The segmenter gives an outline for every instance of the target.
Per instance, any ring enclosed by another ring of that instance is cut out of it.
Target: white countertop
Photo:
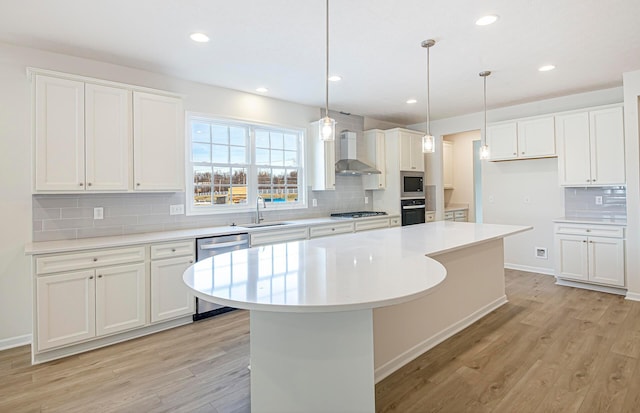
[[[176,241],[184,239],[191,239],[205,237],[244,233],[252,233],[304,226],[312,226],[340,222],[398,217],[395,215],[386,215],[357,218],[337,218],[327,217],[290,220],[286,220],[287,225],[266,227],[248,228],[240,226],[221,226],[168,231],[125,235],[53,241],[32,242],[25,245],[25,255],[36,255],[50,253],[58,253],[100,248],[104,248],[161,242]]]
[[[626,226],[628,222],[624,219],[604,218],[588,218],[566,217],[562,217],[554,219],[553,218],[553,222],[560,223],[590,224],[607,225]]]
[[[526,231],[532,227],[448,222],[441,221],[432,223],[384,229],[252,248],[219,255],[194,264],[184,274],[184,280],[199,298],[242,309],[284,312],[328,312],[372,308],[401,303],[427,294],[445,279],[446,271],[437,261],[426,256],[432,256]]]

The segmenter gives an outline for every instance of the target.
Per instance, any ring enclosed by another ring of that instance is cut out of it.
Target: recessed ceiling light
[[[544,72],[554,70],[556,67],[553,65],[544,65],[539,68],[538,71]]]
[[[415,99],[410,99],[405,102],[408,104],[413,104],[417,103],[417,100]]]
[[[334,82],[342,80],[341,76],[337,75],[333,75],[329,77],[328,76],[328,80]]]
[[[264,87],[259,87],[255,89],[257,90],[256,91],[260,93],[264,93],[268,92],[268,89]]]
[[[210,39],[206,34],[197,32],[191,34],[190,37],[193,41],[203,43],[209,42]]]
[[[476,20],[475,24],[479,26],[484,26],[489,25],[494,23],[498,20],[498,16],[496,15],[486,15]]]

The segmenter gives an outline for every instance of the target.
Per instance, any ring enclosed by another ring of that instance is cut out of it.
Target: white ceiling
[[[482,111],[482,80],[477,73],[490,69],[493,73],[487,80],[488,107],[492,108],[622,85],[622,72],[640,69],[640,0],[330,0],[330,73],[342,75],[343,81],[330,84],[330,108],[403,124],[424,122],[426,107],[426,51],[419,44],[430,37],[438,42],[431,50],[431,119]],[[269,87],[268,96],[320,107],[324,106],[324,0],[0,0],[0,41],[13,43],[150,70],[204,83],[255,93],[257,86]],[[492,26],[476,27],[475,19],[490,12],[501,16]],[[207,32],[212,42],[198,45],[188,38],[193,31]],[[557,70],[540,74],[537,67],[550,63],[557,66]],[[418,104],[406,105],[408,98],[418,98]]]

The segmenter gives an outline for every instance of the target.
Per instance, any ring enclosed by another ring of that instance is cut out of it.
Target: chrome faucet
[[[263,198],[258,194],[256,201],[256,216],[255,223],[258,224],[265,219],[260,214],[259,204],[260,200],[262,200],[263,208],[266,208],[266,204],[264,198]]]

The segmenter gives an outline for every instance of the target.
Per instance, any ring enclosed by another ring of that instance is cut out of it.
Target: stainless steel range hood
[[[361,161],[356,158],[356,133],[348,131],[341,132],[339,137],[340,141],[340,153],[341,159],[335,164],[336,175],[363,175],[380,174],[381,172],[375,168]]]

